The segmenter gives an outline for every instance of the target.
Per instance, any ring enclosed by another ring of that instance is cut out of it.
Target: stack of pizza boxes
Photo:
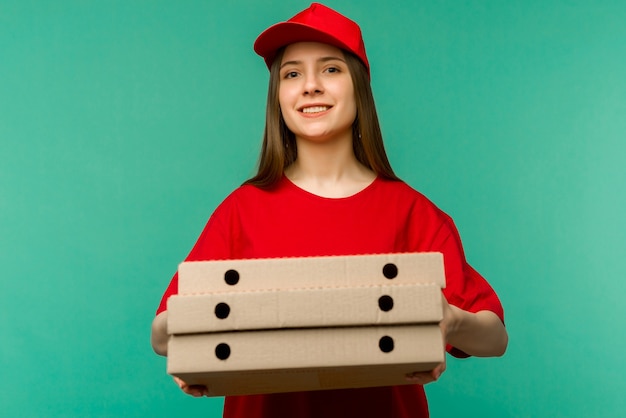
[[[444,345],[438,324],[442,317],[442,289],[445,283],[442,253],[402,253],[372,255],[186,262],[179,266],[179,293],[168,300],[168,349],[167,372],[191,384],[205,384],[212,396],[236,395],[396,385],[410,383],[404,378],[407,373],[431,370],[444,360]]]

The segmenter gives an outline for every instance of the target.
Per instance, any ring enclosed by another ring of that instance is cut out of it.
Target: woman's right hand
[[[173,376],[174,380],[179,387],[180,387],[182,391],[189,395],[196,397],[209,396],[208,390],[206,386],[202,385],[189,385],[180,378]]]

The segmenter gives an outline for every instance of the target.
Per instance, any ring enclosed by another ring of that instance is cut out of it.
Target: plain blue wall
[[[151,352],[148,332],[158,301],[178,263],[184,258],[214,207],[254,170],[262,131],[267,75],[263,62],[251,50],[252,41],[264,28],[305,8],[308,2],[248,1],[0,1],[0,307],[1,415],[6,416],[164,417],[189,415],[220,416],[222,399],[193,399],[182,394],[165,374],[165,361]],[[373,87],[390,158],[396,171],[410,184],[426,194],[457,221],[470,262],[490,280],[505,305],[511,344],[505,358],[450,360],[447,373],[428,389],[433,417],[616,417],[625,414],[626,365],[619,353],[626,340],[623,330],[625,284],[626,124],[626,4],[622,1],[394,1],[336,1],[327,3],[361,23],[372,67]]]

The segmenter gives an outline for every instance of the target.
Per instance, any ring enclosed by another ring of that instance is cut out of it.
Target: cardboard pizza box
[[[212,292],[228,292],[237,291],[305,288],[313,286],[325,287],[340,286],[346,287],[368,285],[429,283],[438,285],[443,288],[445,284],[443,257],[442,253],[400,253],[394,254],[280,258],[268,259],[224,260],[185,262],[179,265],[179,295]]]
[[[168,334],[182,334],[241,330],[288,328],[361,326],[367,325],[437,323],[442,319],[442,299],[440,285],[419,282],[418,284],[378,285],[347,287],[317,287],[294,289],[276,289],[234,292],[223,292],[188,295],[174,295],[168,299]]]
[[[437,325],[390,325],[392,326],[331,328],[292,329],[215,333],[180,335],[171,335],[168,347],[168,373],[179,377],[189,384],[202,384],[207,386],[211,396],[239,395],[398,385],[409,384],[405,378],[406,374],[421,371],[429,371],[444,360],[444,346],[440,329]]]
[[[430,370],[443,361],[445,352],[438,324],[417,323],[421,305],[432,304],[441,316],[441,289],[445,284],[443,257],[439,252],[351,256],[212,261],[182,263],[179,268],[179,296],[170,298],[173,320],[168,326],[168,372],[192,384],[206,384],[213,396],[395,385],[406,384],[406,373]],[[406,307],[415,322],[400,325]],[[373,325],[368,323],[387,324],[382,318],[390,312],[398,316],[386,325]],[[236,331],[241,328],[260,327],[256,330]],[[215,318],[227,321],[217,327]],[[394,309],[389,309],[389,299],[382,296],[390,296]]]

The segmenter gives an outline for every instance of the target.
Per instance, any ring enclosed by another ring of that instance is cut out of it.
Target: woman
[[[443,293],[444,316],[441,327],[449,352],[456,356],[499,356],[505,352],[508,337],[503,324],[503,311],[497,296],[487,282],[466,262],[458,233],[451,219],[422,195],[398,179],[391,168],[385,153],[369,81],[369,64],[358,25],[331,9],[316,3],[285,22],[272,26],[260,35],[255,44],[255,51],[266,60],[270,73],[265,132],[258,173],[225,199],[210,219],[186,260],[236,259],[434,251],[443,252],[447,286]],[[446,367],[442,364],[430,373],[415,373],[406,377],[415,384],[393,387],[226,397],[224,417],[427,417],[428,409],[422,385],[437,380]],[[162,300],[153,324],[152,344],[157,353],[166,355],[167,335],[165,327],[167,298],[177,292],[177,278],[175,274]],[[205,388],[188,385],[177,379],[181,388],[192,396],[203,396]]]

